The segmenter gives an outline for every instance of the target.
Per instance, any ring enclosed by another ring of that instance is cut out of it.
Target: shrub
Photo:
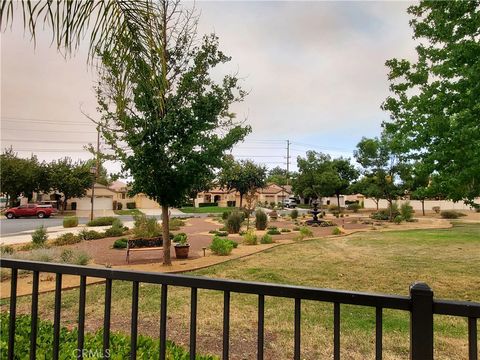
[[[77,227],[79,222],[78,219],[78,217],[74,216],[70,216],[68,217],[64,217],[63,222],[63,226],[64,228],[68,228]]]
[[[124,230],[123,227],[117,227],[113,226],[104,231],[105,237],[116,237],[121,236],[124,234]]]
[[[298,210],[295,209],[290,212],[290,216],[292,219],[293,220],[297,219],[298,217]]]
[[[291,232],[291,230],[286,228],[282,228],[281,231],[283,233]]]
[[[112,216],[108,217],[99,217],[92,220],[87,223],[87,226],[93,227],[98,226],[111,226],[116,219],[117,221],[117,218]]]
[[[198,206],[201,207],[217,207],[218,205],[218,203],[214,202],[212,203],[199,203]]]
[[[134,202],[127,202],[126,205],[127,209],[135,209],[136,207],[136,203]]]
[[[400,208],[400,214],[402,218],[406,221],[410,221],[413,217],[414,210],[413,209],[413,208],[408,201],[404,203],[403,203]]]
[[[222,218],[223,220],[227,220],[231,213],[231,211],[226,211],[222,213]]]
[[[32,242],[35,247],[43,247],[48,239],[46,228],[42,225],[32,233]]]
[[[255,223],[256,229],[261,230],[265,230],[266,226],[267,228],[268,218],[265,212],[259,209],[255,213]]]
[[[370,217],[375,220],[389,220],[390,215],[388,211],[386,210],[380,210],[380,211],[373,213],[372,213]]]
[[[134,217],[135,220],[134,223],[133,233],[136,238],[149,238],[158,237],[162,235],[162,228],[155,218],[149,218],[143,214]]]
[[[233,248],[237,248],[238,246],[238,242],[235,241],[230,239],[226,239],[232,244]]]
[[[281,233],[278,229],[274,228],[276,229],[269,229],[267,232],[268,235],[280,235]]]
[[[238,233],[240,230],[241,226],[244,219],[243,214],[237,211],[233,211],[228,217],[226,221],[226,228],[229,234]]]
[[[257,243],[257,237],[253,229],[249,229],[243,237],[243,242],[247,245],[256,245]]]
[[[214,254],[224,256],[229,255],[233,249],[234,246],[230,240],[223,237],[214,236],[210,245],[210,249]]]
[[[54,257],[55,253],[52,249],[47,249],[41,248],[39,249],[33,249],[31,253],[29,255],[28,260],[38,261],[45,262],[50,262],[54,261]]]
[[[74,253],[73,250],[69,249],[64,249],[61,254],[60,256],[60,260],[65,263],[71,263],[73,258]]]
[[[388,206],[387,211],[388,215],[389,213],[389,217],[391,214],[391,218],[394,219],[397,215],[401,215],[400,214],[399,208],[397,202],[393,202]]]
[[[358,212],[361,207],[361,205],[355,202],[356,203],[352,203],[348,205],[347,204],[347,209],[353,211],[354,213],[358,213]]]
[[[435,206],[431,208],[433,209],[432,210],[436,212],[434,213],[438,213],[436,214],[440,213],[440,206]]]
[[[228,236],[228,232],[224,231],[216,231],[215,233],[217,236],[224,237]]]
[[[124,205],[120,202],[118,202],[117,205],[117,209],[115,210],[122,210],[123,206]]]
[[[66,233],[62,235],[53,240],[53,244],[57,246],[69,245],[77,243],[81,241],[80,237],[72,233]]]
[[[127,247],[128,238],[121,238],[116,240],[115,241],[113,244],[113,248],[118,249],[123,249]]]
[[[313,235],[313,234],[312,230],[305,226],[302,226],[300,229],[300,233],[302,236],[303,237],[312,237]]]
[[[335,235],[340,235],[342,234],[342,230],[338,227],[336,227],[332,230],[332,234]]]
[[[324,227],[335,226],[335,224],[331,221],[323,221],[320,223],[320,227]]]
[[[293,226],[293,231],[299,231],[300,229],[300,227],[299,226],[295,226],[294,228]]]
[[[404,219],[401,215],[397,215],[393,220],[394,223],[396,224],[400,224]]]
[[[268,234],[264,234],[261,238],[260,242],[263,244],[269,244],[273,243],[273,239],[272,239],[271,235],[270,235],[267,233]]]
[[[83,251],[81,251],[77,253],[73,262],[77,265],[87,265],[90,260],[90,256],[85,252]]]
[[[77,236],[82,240],[94,240],[103,238],[106,236],[105,233],[98,232],[94,230],[92,230],[82,229],[78,234]]]
[[[0,245],[0,254],[8,254],[10,255],[14,253],[15,252],[14,248],[10,245]]]
[[[185,226],[185,221],[179,218],[171,218],[169,221],[169,230],[174,231],[178,230],[183,226]]]
[[[447,210],[448,211],[444,211],[440,212],[441,217],[445,219],[457,219],[459,217],[459,213],[455,211],[451,211]]]

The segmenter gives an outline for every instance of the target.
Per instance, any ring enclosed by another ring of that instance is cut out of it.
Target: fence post
[[[411,309],[410,322],[410,360],[433,360],[433,291],[426,283],[416,282],[410,286]]]

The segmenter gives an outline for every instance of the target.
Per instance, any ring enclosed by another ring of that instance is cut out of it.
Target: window
[[[126,194],[124,193],[122,193],[122,199],[125,199],[126,198]]]

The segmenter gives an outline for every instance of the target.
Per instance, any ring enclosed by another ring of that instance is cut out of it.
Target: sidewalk
[[[72,228],[65,228],[62,226],[55,226],[46,228],[49,239],[53,239],[66,233],[72,233],[77,234],[84,229],[91,230],[100,231],[104,231],[111,226],[100,226],[90,227],[84,224],[80,224],[76,227]],[[5,245],[12,245],[17,244],[28,243],[32,241],[31,235],[36,230],[29,230],[14,234],[2,236],[0,240],[0,244]],[[127,227],[131,228],[135,225],[133,221],[128,221],[123,223]]]

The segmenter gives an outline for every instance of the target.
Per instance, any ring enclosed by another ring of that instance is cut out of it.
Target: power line
[[[32,131],[33,132],[40,132],[59,133],[72,133],[72,130],[51,130],[39,129],[35,129],[27,128],[28,132]],[[1,127],[0,130],[14,131],[18,131],[25,132],[25,128],[19,128],[13,129],[15,128],[9,128]],[[84,134],[96,134],[96,131],[79,131],[75,130],[75,134],[83,133]]]

